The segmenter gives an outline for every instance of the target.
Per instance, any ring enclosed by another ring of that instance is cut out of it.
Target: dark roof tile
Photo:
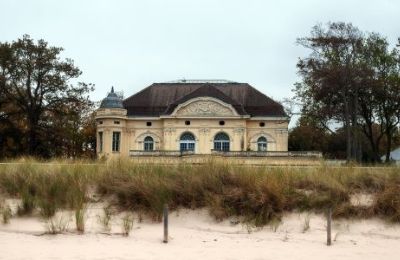
[[[248,114],[251,116],[286,116],[282,105],[273,100],[246,83],[153,83],[153,84],[139,92],[129,97],[123,101],[123,105],[127,110],[128,116],[158,116],[172,113],[176,106],[192,98],[203,96],[208,96],[213,97],[230,104],[237,110],[238,114],[244,115]]]

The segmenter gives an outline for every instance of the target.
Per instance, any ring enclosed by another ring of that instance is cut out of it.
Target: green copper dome
[[[112,87],[110,92],[107,97],[103,99],[101,103],[100,108],[124,108],[122,103],[122,99],[114,92],[114,88]]]

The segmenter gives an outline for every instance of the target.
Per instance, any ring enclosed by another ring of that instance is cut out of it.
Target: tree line
[[[387,39],[379,34],[363,32],[356,27],[349,23],[338,22],[325,25],[319,24],[313,27],[310,35],[298,39],[297,43],[310,51],[308,56],[299,59],[297,66],[301,81],[295,84],[295,100],[300,103],[302,119],[293,131],[299,131],[299,127],[313,128],[318,133],[329,136],[345,136],[345,158],[349,161],[369,160],[375,162],[380,162],[382,153],[385,154],[385,162],[390,161],[390,153],[394,146],[398,144],[398,136],[400,117],[400,54],[399,45],[391,47]],[[366,159],[365,155],[365,150],[369,152]]]

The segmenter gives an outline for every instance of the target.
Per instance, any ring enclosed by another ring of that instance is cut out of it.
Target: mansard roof
[[[180,81],[182,82],[158,83],[154,83],[148,87],[124,100],[123,105],[127,112],[127,116],[146,116],[157,117],[163,115],[168,115],[172,113],[176,106],[193,98],[200,97],[212,97],[220,100],[233,106],[239,115],[278,117],[285,117],[286,115],[282,105],[268,97],[247,83],[227,82],[190,82]]]

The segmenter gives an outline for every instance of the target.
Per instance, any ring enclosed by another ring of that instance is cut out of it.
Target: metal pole
[[[163,214],[164,224],[164,237],[163,241],[164,243],[168,243],[168,205],[166,204],[164,204]]]
[[[332,220],[331,222],[332,216],[332,209],[330,206],[327,213],[327,245],[330,246],[331,244],[331,224]]]

